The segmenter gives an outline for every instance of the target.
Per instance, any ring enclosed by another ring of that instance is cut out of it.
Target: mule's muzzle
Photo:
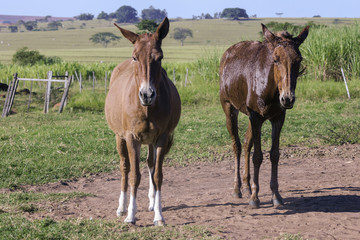
[[[294,107],[293,106],[295,102],[295,95],[293,94],[284,94],[280,96],[280,103],[282,107],[286,109],[290,109]]]
[[[144,88],[140,89],[139,93],[139,97],[140,101],[143,106],[151,106],[155,101],[156,96],[156,92],[153,88],[149,87],[151,88]]]

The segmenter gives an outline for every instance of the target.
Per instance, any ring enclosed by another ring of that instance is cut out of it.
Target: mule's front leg
[[[251,112],[250,117],[252,131],[253,137],[254,148],[253,161],[254,170],[253,181],[251,188],[252,189],[252,193],[251,198],[249,203],[250,207],[255,208],[259,208],[260,206],[260,201],[258,197],[259,187],[259,175],[260,167],[262,163],[263,159],[263,156],[261,148],[261,128],[264,121],[261,116],[257,113],[255,112]]]
[[[155,190],[154,214],[154,225],[157,226],[162,226],[166,223],[162,214],[161,197],[161,189],[163,178],[162,166],[165,155],[168,150],[170,142],[169,141],[169,137],[166,135],[162,135],[164,136],[160,137],[157,143],[156,152],[155,168],[154,171],[153,178]]]
[[[280,116],[275,119],[271,119],[272,127],[272,146],[270,154],[270,158],[272,166],[271,169],[271,176],[270,187],[272,191],[272,200],[273,204],[275,207],[281,205],[283,205],[283,200],[278,190],[278,163],[280,154],[279,153],[279,142],[280,134],[285,118],[285,111],[283,111],[283,112]]]
[[[148,209],[149,211],[153,211],[154,210],[155,198],[155,188],[153,179],[154,171],[155,165],[154,167],[156,156],[156,150],[153,145],[148,145],[148,152],[147,161],[149,173],[149,190],[148,195],[149,201],[149,205]]]
[[[140,183],[141,177],[140,169],[139,167],[140,155],[140,151],[141,143],[137,140],[133,138],[132,134],[129,135],[131,136],[128,136],[126,141],[127,147],[130,163],[130,174],[129,178],[130,190],[130,199],[128,209],[128,214],[125,220],[125,222],[135,224],[136,221],[135,216],[137,209],[136,199],[137,189]]]
[[[116,214],[118,215],[116,216],[121,216],[125,214],[126,212],[127,199],[128,179],[128,175],[130,168],[128,154],[125,140],[123,139],[118,135],[116,135],[116,146],[120,157],[120,161],[121,181],[121,191],[119,199],[119,205]]]

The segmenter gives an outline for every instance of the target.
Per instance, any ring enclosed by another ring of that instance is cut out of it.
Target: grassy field
[[[98,32],[111,32],[119,36],[121,36],[117,28],[113,26],[111,22],[102,20],[84,21],[66,21],[63,23],[64,27],[58,31],[22,32],[14,33],[0,32],[0,63],[6,64],[11,62],[12,55],[21,47],[26,46],[32,49],[36,49],[47,56],[58,56],[67,61],[92,62],[119,62],[131,56],[132,47],[130,42],[123,38],[115,45],[111,45],[107,48],[103,48],[98,45],[95,45],[88,39],[94,34]],[[255,40],[259,38],[259,33],[261,29],[260,23],[267,23],[272,21],[283,22],[289,22],[302,25],[310,21],[320,24],[334,25],[334,19],[320,18],[297,18],[293,19],[285,18],[269,18],[265,19],[254,19],[247,21],[235,21],[218,19],[208,20],[192,20],[172,21],[170,24],[170,29],[168,37],[163,42],[163,47],[165,55],[164,61],[179,62],[191,61],[197,59],[203,49],[216,47],[224,50],[233,44],[242,40]],[[187,38],[182,48],[179,42],[171,37],[174,27],[190,28],[193,32],[193,38]],[[336,25],[340,26],[352,23],[357,19],[339,19]],[[124,25],[123,27],[133,31],[138,29],[133,25]],[[87,24],[82,28],[79,27],[84,23]]]
[[[150,227],[138,228],[129,226],[118,221],[98,220],[83,220],[75,219],[57,222],[49,218],[40,220],[31,221],[22,216],[26,212],[43,211],[37,208],[37,202],[57,202],[87,196],[80,192],[67,194],[42,194],[21,191],[24,184],[40,184],[88,176],[93,174],[118,170],[118,157],[115,147],[114,135],[107,126],[103,111],[105,92],[103,81],[98,81],[96,89],[93,93],[90,82],[86,82],[84,91],[80,94],[76,82],[71,89],[69,103],[62,115],[53,110],[47,116],[42,113],[44,85],[34,84],[34,90],[38,94],[33,97],[29,112],[27,112],[27,104],[28,96],[16,95],[13,110],[18,113],[9,117],[0,119],[0,188],[8,190],[0,195],[0,239],[115,239],[217,239],[213,233],[214,229],[209,229],[203,226],[167,226],[163,228]],[[241,22],[220,20],[188,21],[171,22],[171,30],[178,26],[192,28],[195,38],[185,40],[185,47],[180,47],[180,43],[169,37],[164,42],[165,59],[163,64],[171,77],[171,70],[176,66],[182,77],[177,80],[176,84],[181,96],[183,105],[181,119],[175,133],[175,143],[166,159],[166,165],[188,165],[200,161],[220,161],[231,156],[230,138],[225,126],[225,118],[218,99],[217,60],[225,48],[240,40],[259,38],[260,22],[285,21],[303,24],[311,20],[324,24],[333,25],[334,19],[313,18],[309,19],[259,19]],[[300,79],[297,86],[297,100],[294,109],[288,111],[281,137],[281,147],[298,146],[314,147],[324,145],[338,145],[348,143],[360,143],[360,80],[356,78],[349,80],[351,100],[347,99],[344,83],[330,80],[326,81],[314,81],[309,77]],[[4,42],[0,47],[0,62],[4,64],[9,63],[12,55],[18,47],[27,46],[49,56],[55,55],[69,61],[94,63],[102,61],[113,64],[131,55],[131,44],[123,38],[118,45],[110,48],[100,48],[91,44],[88,39],[94,32],[109,31],[119,34],[109,21],[96,21],[88,22],[81,28],[83,22],[69,22],[62,30],[51,32],[28,32],[12,33],[0,32],[0,41]],[[262,134],[264,152],[270,150],[270,123],[265,123]],[[185,67],[191,64],[197,71],[188,75],[190,81],[186,87],[184,81]],[[247,117],[240,115],[239,122],[241,139],[247,126]],[[52,98],[52,105],[58,102],[62,93],[54,91]],[[340,25],[349,24],[355,20],[349,19],[340,19]],[[286,235],[286,239],[299,239],[299,237]],[[4,103],[4,98],[0,98],[0,112]],[[145,147],[141,156],[143,165],[145,158]],[[134,25],[126,25],[128,29],[135,30]],[[27,87],[20,83],[19,88]]]

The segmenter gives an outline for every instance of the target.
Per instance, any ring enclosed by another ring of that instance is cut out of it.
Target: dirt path
[[[306,238],[329,239],[360,239],[360,145],[344,145],[346,146],[310,149],[306,148],[289,148],[282,150],[279,169],[279,178],[280,190],[285,201],[285,206],[276,209],[271,206],[271,193],[269,188],[270,174],[270,163],[268,154],[264,154],[264,160],[260,173],[260,193],[261,209],[249,209],[248,204],[248,199],[235,199],[230,196],[233,178],[233,162],[229,159],[221,162],[209,163],[203,163],[186,167],[164,167],[164,181],[162,193],[163,207],[163,213],[167,224],[174,225],[181,225],[185,224],[210,226],[216,234],[227,239],[248,239],[277,238],[281,233],[299,234]],[[86,179],[79,179],[75,181],[28,187],[28,190],[44,192],[63,192],[78,191],[95,194],[97,197],[87,197],[47,206],[49,212],[43,212],[39,215],[29,215],[30,219],[49,216],[57,220],[71,218],[97,218],[114,219],[118,201],[120,182],[120,172],[115,172],[110,174],[102,174]],[[142,180],[138,194],[138,201],[137,226],[151,226],[154,213],[147,212],[148,198],[147,200],[148,178],[147,169],[142,169]]]

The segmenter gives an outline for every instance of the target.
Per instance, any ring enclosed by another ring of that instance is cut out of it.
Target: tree
[[[123,5],[114,13],[109,15],[113,18],[115,17],[117,19],[116,22],[121,23],[134,23],[138,22],[137,12],[136,9],[135,9],[130,6]]]
[[[95,34],[88,40],[90,40],[95,44],[100,44],[104,47],[106,48],[109,43],[113,41],[117,41],[121,39],[121,37],[117,36],[110,32],[100,32]]]
[[[61,22],[59,21],[53,21],[49,23],[48,23],[47,27],[49,28],[47,29],[54,30],[58,30],[59,27],[63,27]]]
[[[93,20],[94,17],[95,16],[89,13],[83,13],[78,16],[75,16],[75,18],[79,20],[83,20],[87,21],[89,20]]]
[[[146,31],[153,33],[155,32],[158,26],[158,25],[155,21],[151,20],[143,20],[136,25],[136,26],[139,30],[143,30],[143,32],[147,32]]]
[[[213,19],[213,17],[208,13],[207,12],[204,16],[205,19]]]
[[[30,50],[26,47],[20,48],[22,49],[17,50],[12,59],[13,63],[16,63],[22,65],[33,65],[40,61],[44,61],[46,57],[45,56],[40,54],[39,51],[35,50]]]
[[[221,18],[228,18],[235,19],[244,18],[248,18],[248,16],[245,9],[237,8],[225,8],[221,14]]]
[[[8,29],[12,32],[18,32],[18,26],[8,26]]]
[[[97,19],[101,19],[108,20],[109,18],[109,14],[108,14],[103,11],[100,13],[99,14],[97,17]]]
[[[160,22],[166,17],[167,17],[167,13],[165,9],[161,11],[160,9],[156,9],[152,6],[151,6],[147,9],[143,9],[142,11],[141,18],[147,20],[154,20],[159,23]]]
[[[26,29],[26,30],[31,31],[37,28],[37,21],[27,21],[29,22],[25,22],[24,25]]]
[[[184,40],[188,37],[193,37],[192,32],[192,30],[185,28],[175,28],[174,30],[173,37],[174,39],[182,41],[181,42],[181,46],[183,46],[183,44]]]

